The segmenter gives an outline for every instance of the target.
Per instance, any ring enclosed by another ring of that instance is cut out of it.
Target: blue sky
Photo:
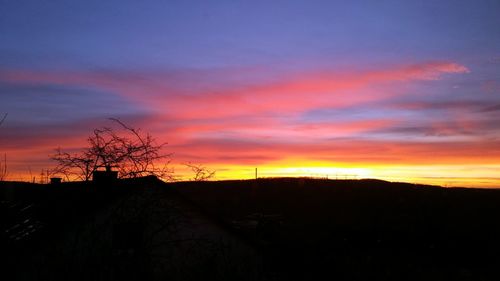
[[[262,64],[316,64],[329,68],[334,64],[351,63],[353,58],[365,59],[378,63],[394,60],[440,59],[473,61],[481,56],[496,56],[500,44],[498,11],[500,4],[496,1],[104,1],[2,1],[0,32],[1,36],[2,64],[16,67],[31,66],[46,68],[68,67],[171,68],[207,68]]]

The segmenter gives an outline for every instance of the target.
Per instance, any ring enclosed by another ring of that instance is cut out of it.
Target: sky
[[[81,149],[93,128],[112,125],[108,118],[117,118],[152,135],[161,142],[168,142],[167,151],[173,153],[171,164],[180,178],[190,178],[182,163],[198,163],[216,171],[216,179],[253,178],[256,166],[260,176],[305,176],[339,178],[372,178],[449,186],[500,187],[500,2],[495,0],[409,1],[256,1],[226,0],[210,1],[116,1],[0,0],[0,114],[9,114],[0,128],[0,152],[6,154],[10,180],[28,179],[55,165],[49,158],[57,146],[72,152]]]

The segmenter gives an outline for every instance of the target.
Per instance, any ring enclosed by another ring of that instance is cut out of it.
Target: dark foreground
[[[373,180],[261,179],[254,181],[190,182],[166,184],[151,177],[100,185],[80,183],[56,185],[38,185],[15,183],[0,183],[0,219],[3,274],[10,280],[373,280],[500,280],[500,190],[454,189],[385,182]]]

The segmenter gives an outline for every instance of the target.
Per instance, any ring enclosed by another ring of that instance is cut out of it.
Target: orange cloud
[[[198,140],[170,147],[176,151],[184,151],[179,156],[188,158],[195,155],[204,162],[209,163],[253,164],[253,162],[246,163],[241,159],[261,159],[261,164],[270,163],[287,159],[318,160],[336,163],[351,163],[375,165],[391,164],[420,165],[448,164],[453,163],[482,164],[500,164],[500,141],[471,141],[453,142],[449,141],[437,142],[376,141],[372,140],[344,139],[335,140],[310,143],[306,142],[291,142],[287,143],[279,142],[240,141],[222,140]]]
[[[187,118],[202,118],[240,115],[270,112],[274,113],[301,112],[320,107],[341,107],[386,98],[395,94],[393,90],[381,91],[371,91],[365,90],[370,86],[385,83],[395,83],[404,81],[429,80],[437,80],[445,73],[467,73],[468,69],[464,66],[454,63],[439,62],[421,64],[399,67],[392,69],[345,74],[332,72],[314,73],[305,74],[299,77],[292,77],[283,81],[221,91],[210,92],[199,95],[183,95],[171,97],[161,104],[173,114]]]

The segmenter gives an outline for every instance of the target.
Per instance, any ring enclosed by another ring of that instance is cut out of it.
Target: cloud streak
[[[122,95],[137,102],[154,107],[178,118],[186,119],[195,118],[208,118],[270,113],[276,114],[301,112],[320,107],[338,107],[345,106],[382,99],[398,93],[389,90],[375,92],[366,90],[372,85],[390,84],[423,80],[436,80],[447,74],[468,73],[469,71],[465,66],[450,62],[430,62],[375,70],[358,73],[342,73],[329,71],[305,73],[274,81],[222,89],[218,89],[217,84],[212,88],[208,87],[196,93],[185,92],[182,88],[178,88],[168,74],[161,74],[110,72],[57,73],[24,71],[0,71],[1,80],[12,83],[32,83],[96,87]],[[198,73],[192,78],[195,82],[197,78]]]
[[[480,114],[492,114],[497,110],[481,100],[471,103],[463,101],[408,101],[408,86],[424,81],[437,83],[448,75],[469,73],[468,67],[452,62],[429,62],[353,72],[319,71],[276,75],[258,79],[233,79],[225,85],[224,75],[239,76],[230,70],[213,73],[200,71],[162,72],[119,72],[107,71],[85,72],[49,72],[0,70],[0,83],[17,86],[69,88],[91,93],[124,97],[126,106],[132,104],[143,109],[147,114],[122,113],[131,125],[149,130],[158,138],[169,142],[168,148],[179,162],[199,162],[220,167],[227,165],[276,165],[294,162],[300,165],[301,161],[318,161],[372,166],[385,164],[418,165],[446,164],[459,162],[476,163],[500,163],[499,140],[493,137],[486,139],[478,132],[492,129],[491,118],[482,118]],[[17,155],[16,164],[37,153],[60,146],[76,149],[82,146],[89,129],[101,126],[97,115],[52,125],[25,124],[21,127],[11,128],[0,140],[7,151]],[[342,109],[342,115],[331,114],[324,120],[304,118],[308,113],[321,109]],[[101,117],[121,117],[105,115],[110,113],[104,105]],[[425,111],[434,112],[415,118],[414,114]],[[30,153],[22,153],[20,147],[31,147]],[[446,112],[446,120],[435,119]],[[399,113],[412,114],[411,117],[400,117]],[[447,138],[455,136],[474,136],[470,138]],[[392,103],[395,97],[405,102]],[[250,75],[243,71],[240,76]],[[210,79],[202,78],[210,74]]]

